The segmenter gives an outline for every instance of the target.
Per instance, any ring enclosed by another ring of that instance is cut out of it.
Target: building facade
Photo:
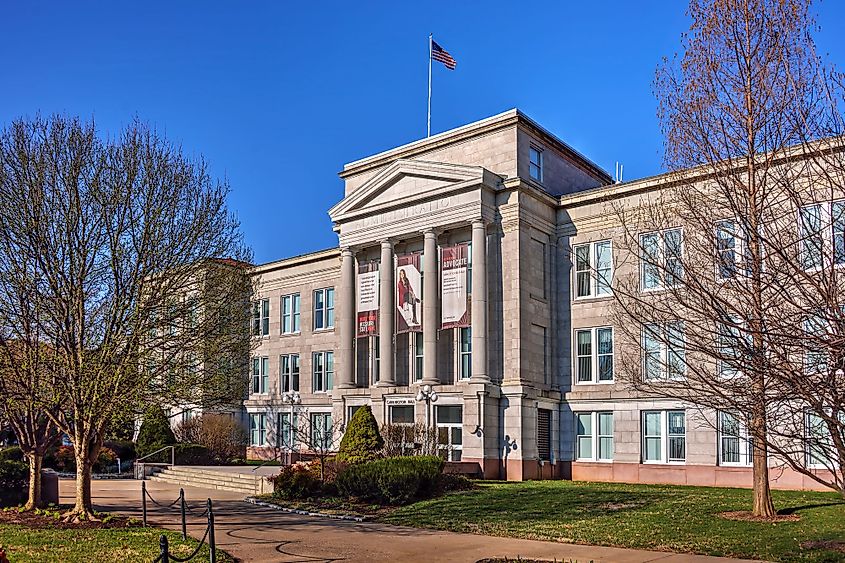
[[[750,463],[743,437],[712,420],[718,413],[702,413],[682,403],[651,398],[631,389],[617,378],[614,368],[620,357],[610,310],[618,231],[606,207],[609,200],[621,201],[660,187],[661,176],[617,185],[607,173],[516,109],[345,165],[339,176],[345,181],[344,198],[329,211],[339,242],[339,247],[257,266],[259,300],[254,304],[252,329],[256,342],[251,363],[250,395],[245,402],[252,458],[268,458],[304,448],[297,434],[323,434],[326,448],[337,440],[357,407],[369,405],[380,424],[421,424],[435,429],[441,454],[490,478],[515,480],[561,478],[639,482],[751,486]],[[787,470],[773,477],[774,487],[815,487],[809,480]],[[436,391],[437,401],[418,400],[422,388]]]

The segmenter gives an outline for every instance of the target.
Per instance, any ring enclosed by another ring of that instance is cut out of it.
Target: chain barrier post
[[[169,563],[169,549],[168,540],[165,535],[161,535],[160,540],[160,557],[159,561],[162,563]]]
[[[147,527],[147,499],[145,481],[142,481],[141,491],[142,493],[142,517],[143,527]]]
[[[209,558],[210,563],[216,563],[216,547],[214,523],[214,517],[212,507],[212,502],[210,498],[207,499],[208,523],[209,551]]]
[[[180,500],[181,516],[182,530],[183,540],[187,540],[186,519],[186,505],[184,489],[180,487]]]

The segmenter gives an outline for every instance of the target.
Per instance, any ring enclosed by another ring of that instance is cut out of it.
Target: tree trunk
[[[86,447],[84,448],[76,448],[75,454],[76,466],[76,481],[75,504],[72,510],[64,516],[66,519],[76,521],[95,519],[91,494],[92,464],[86,450],[90,449]]]
[[[42,455],[35,453],[26,455],[29,467],[29,476],[28,499],[24,510],[31,510],[42,507],[41,490],[41,471],[43,459]]]
[[[752,416],[753,456],[753,515],[761,517],[770,518],[774,517],[776,513],[772,499],[769,481],[768,460],[766,440],[766,426],[765,417],[758,416]]]

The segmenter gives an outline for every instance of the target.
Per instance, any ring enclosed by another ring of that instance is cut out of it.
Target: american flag
[[[449,52],[442,48],[437,42],[432,39],[431,46],[431,58],[442,63],[450,70],[455,70],[456,66],[456,61]]]

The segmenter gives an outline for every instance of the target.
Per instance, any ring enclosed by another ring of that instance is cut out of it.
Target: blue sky
[[[136,115],[156,126],[192,154],[204,154],[217,175],[228,177],[232,187],[230,206],[240,219],[258,263],[336,245],[326,211],[342,197],[342,183],[336,173],[348,162],[425,136],[428,39],[429,33],[459,61],[456,72],[434,66],[432,132],[440,132],[516,106],[612,173],[616,160],[624,162],[626,180],[661,172],[662,145],[651,86],[657,62],[679,50],[681,33],[688,29],[684,1],[526,2],[181,2],[7,2],[0,6],[0,52],[4,53],[0,87],[0,126],[18,117],[58,112],[95,118],[102,132],[114,131]],[[829,0],[818,6],[820,50],[845,69],[845,2]]]

